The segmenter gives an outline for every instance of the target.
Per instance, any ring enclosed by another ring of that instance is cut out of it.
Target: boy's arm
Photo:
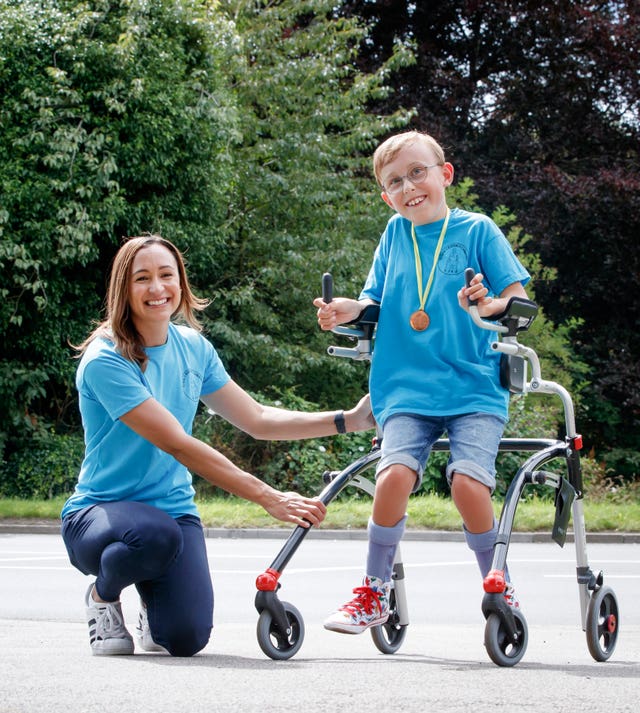
[[[499,297],[489,297],[487,288],[482,284],[483,276],[480,272],[473,277],[469,286],[461,289],[458,293],[458,300],[461,307],[468,311],[469,305],[469,300],[475,301],[480,317],[490,319],[494,314],[498,314],[504,311],[508,302],[511,297],[519,297],[528,299],[525,289],[519,281],[513,283],[507,286],[501,293]]]
[[[527,293],[520,282],[514,282],[503,290],[499,297],[491,299],[489,303],[486,307],[487,311],[485,314],[481,310],[479,315],[489,317],[502,312],[506,309],[508,302],[512,297],[520,297],[526,299],[528,299]]]

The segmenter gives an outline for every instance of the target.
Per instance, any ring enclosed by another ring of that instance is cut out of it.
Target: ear
[[[445,181],[444,185],[449,186],[453,182],[454,174],[454,168],[451,163],[445,162],[442,167],[443,176]]]
[[[388,195],[387,195],[385,191],[381,192],[381,197],[384,202],[391,208],[393,208],[393,205]]]

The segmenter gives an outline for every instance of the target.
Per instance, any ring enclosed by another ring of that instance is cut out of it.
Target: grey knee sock
[[[498,526],[497,522],[494,520],[493,528],[483,533],[471,533],[464,527],[464,534],[468,547],[474,552],[483,578],[489,573],[492,564],[494,547]],[[506,581],[510,581],[507,567],[505,567],[505,577]]]
[[[393,527],[378,526],[370,517],[368,525],[368,549],[366,573],[369,576],[374,576],[386,583],[391,580],[394,559],[397,546],[404,533],[407,517],[406,515]]]

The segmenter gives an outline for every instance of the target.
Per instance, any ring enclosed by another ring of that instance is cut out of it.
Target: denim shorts
[[[450,456],[445,474],[450,487],[454,471],[462,473],[484,484],[493,492],[495,488],[495,461],[505,422],[501,417],[483,413],[471,413],[456,416],[432,417],[418,415],[396,414],[389,417],[384,424],[380,459],[376,470],[377,474],[393,464],[402,464],[415,471],[417,475],[413,493],[420,487],[425,467],[434,442],[446,434],[450,442]]]

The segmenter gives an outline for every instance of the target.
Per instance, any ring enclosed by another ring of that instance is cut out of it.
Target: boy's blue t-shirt
[[[192,328],[170,324],[167,341],[164,345],[145,349],[149,358],[145,371],[116,352],[113,342],[102,338],[95,339],[82,356],[76,375],[79,403],[85,435],[85,455],[75,491],[64,505],[61,516],[97,503],[117,501],[132,501],[143,502],[159,508],[175,518],[189,513],[197,516],[191,475],[181,463],[137,434],[120,421],[120,417],[150,398],[154,398],[177,418],[186,432],[190,434],[200,397],[214,392],[227,383],[230,378],[213,346],[202,335]]]
[[[514,254],[509,242],[494,222],[486,216],[453,208],[425,308],[432,322],[424,332],[415,331],[409,324],[410,315],[420,307],[410,221],[397,214],[390,219],[382,236],[360,299],[371,299],[381,305],[370,374],[370,390],[374,417],[382,426],[388,417],[397,413],[433,416],[447,416],[478,412],[494,414],[506,419],[508,411],[508,391],[500,385],[499,372],[500,355],[489,347],[498,335],[477,327],[458,303],[457,293],[464,284],[464,269],[470,267],[483,274],[485,286],[496,296],[514,282],[528,283],[529,275]],[[436,247],[444,220],[415,228],[422,265],[423,290],[431,271]]]

